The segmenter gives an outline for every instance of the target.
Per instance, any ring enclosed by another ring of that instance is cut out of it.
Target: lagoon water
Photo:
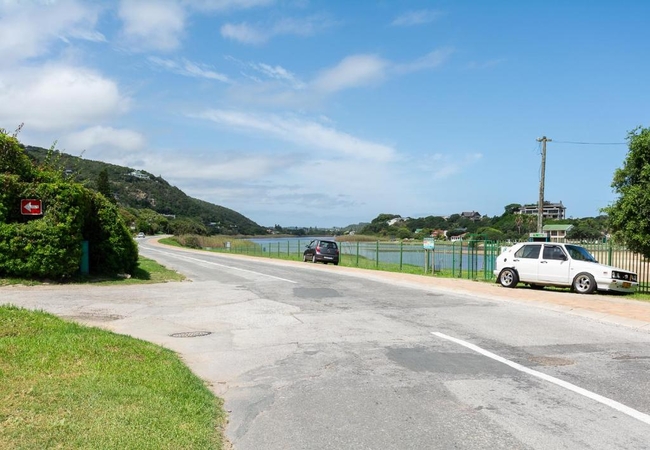
[[[459,274],[467,271],[471,262],[473,271],[482,271],[484,267],[484,255],[477,254],[470,257],[467,253],[467,248],[461,249],[460,245],[455,246],[449,245],[442,246],[427,254],[421,244],[401,244],[397,242],[348,242],[338,242],[341,254],[357,256],[370,260],[385,263],[400,264],[420,267],[424,270],[426,257],[430,258],[426,266],[431,267],[431,260],[435,263],[435,270],[448,270],[453,268]],[[261,246],[263,252],[290,254],[301,254],[306,246],[314,239],[320,239],[335,240],[335,237],[313,236],[304,236],[300,237],[278,237],[254,238],[249,240]]]

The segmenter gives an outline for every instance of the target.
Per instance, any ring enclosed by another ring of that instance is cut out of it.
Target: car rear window
[[[320,243],[320,247],[322,247],[330,249],[335,249],[337,248],[337,244],[335,242],[329,241],[321,241]]]

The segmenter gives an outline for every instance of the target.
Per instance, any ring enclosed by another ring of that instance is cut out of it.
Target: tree
[[[106,169],[103,169],[98,175],[96,183],[97,187],[97,191],[106,197],[106,199],[115,204],[115,200],[110,186],[108,173]]]
[[[650,128],[643,128],[639,127],[628,134],[628,143],[629,149],[622,168],[616,169],[612,183],[612,187],[619,197],[613,204],[603,209],[609,216],[610,227],[615,237],[620,239],[627,245],[629,249],[643,254],[646,258],[650,257]]]
[[[509,204],[504,207],[504,215],[507,214],[514,214],[518,212],[522,205],[517,203],[511,203],[513,204]]]
[[[408,228],[404,227],[400,227],[397,231],[397,237],[400,239],[405,239],[413,237],[411,232]]]

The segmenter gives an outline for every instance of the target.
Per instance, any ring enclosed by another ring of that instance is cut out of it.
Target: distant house
[[[438,239],[446,237],[446,231],[441,229],[431,230],[430,236]]]
[[[544,202],[542,216],[543,214],[543,218],[550,219],[560,220],[565,218],[566,214],[566,208],[561,201],[558,203]],[[527,204],[519,208],[518,214],[531,215],[538,215],[538,204]]]
[[[149,175],[139,170],[134,170],[133,172],[129,173],[129,175],[137,178],[144,179],[149,179],[150,177]]]
[[[543,232],[548,234],[550,242],[564,242],[566,238],[567,233],[573,228],[573,225],[544,225],[542,229]]]
[[[474,221],[478,221],[482,218],[481,214],[475,211],[472,211],[468,212],[463,212],[459,215],[463,218],[468,219]]]
[[[410,219],[411,218],[396,217],[395,218],[388,220],[387,223],[389,226],[393,226],[404,222]]]

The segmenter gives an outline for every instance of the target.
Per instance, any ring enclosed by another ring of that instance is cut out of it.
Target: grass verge
[[[173,352],[146,342],[102,330],[64,321],[44,312],[35,312],[11,306],[0,306],[0,399],[0,448],[23,449],[57,448],[74,449],[222,449],[222,428],[226,420],[220,399],[215,398],[200,379],[193,375]]]
[[[177,281],[183,281],[186,277],[179,273],[166,268],[153,260],[140,256],[138,262],[138,267],[132,275],[128,278],[116,276],[115,277],[99,276],[79,276],[66,281],[66,283],[88,283],[106,285],[141,284],[170,282]],[[49,280],[41,280],[14,278],[0,278],[0,286],[9,285],[37,285],[45,283],[53,283]]]

